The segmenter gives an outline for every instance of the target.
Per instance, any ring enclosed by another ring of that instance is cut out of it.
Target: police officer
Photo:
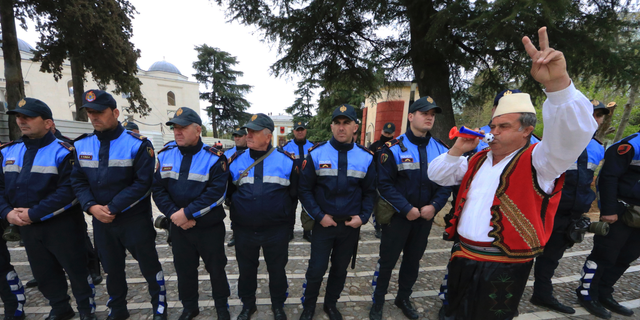
[[[6,113],[16,115],[16,121],[23,134],[22,138],[2,146],[2,165],[1,182],[4,194],[0,199],[0,214],[11,223],[21,227],[21,236],[24,240],[30,266],[39,288],[52,307],[47,320],[61,320],[74,318],[75,314],[69,302],[68,289],[65,272],[69,275],[72,290],[77,301],[81,319],[97,319],[95,315],[94,288],[86,266],[87,258],[84,243],[86,233],[83,221],[83,213],[73,193],[70,178],[74,160],[73,146],[57,139],[50,131],[52,122],[52,114],[50,108],[42,101],[30,98],[21,99],[16,108]]]
[[[302,162],[306,158],[308,151],[314,144],[306,139],[307,133],[306,124],[301,121],[294,123],[294,138],[286,143],[283,147],[283,149],[295,157],[297,166],[301,168]],[[311,231],[304,230],[303,233],[303,238],[310,242],[311,242]],[[294,212],[297,212],[298,199],[295,199],[293,205]],[[293,219],[291,227],[291,239],[293,239],[293,234],[295,219]],[[303,207],[301,214],[307,214]]]
[[[138,125],[135,122],[131,121],[127,121],[122,124],[125,129],[133,132],[138,134],[140,133]]]
[[[532,304],[559,312],[571,314],[575,313],[574,309],[559,302],[553,295],[553,288],[551,279],[565,250],[573,245],[568,236],[568,228],[585,213],[589,211],[592,204],[596,197],[591,188],[594,176],[594,171],[604,157],[605,150],[601,142],[595,139],[595,133],[594,136],[575,164],[566,171],[562,195],[554,221],[554,228],[541,256],[537,257],[534,268],[535,281],[533,294],[530,301]],[[610,112],[603,103],[597,100],[592,100],[593,108],[593,115],[599,126],[603,123],[604,116]]]
[[[380,138],[380,139],[371,144],[369,148],[374,154],[387,142],[393,139],[395,132],[395,123],[389,122],[384,124]],[[381,229],[380,224],[376,221],[374,216],[375,237],[379,239],[381,238]],[[377,161],[379,159],[376,157],[374,157],[374,161]],[[374,209],[375,211],[375,206]]]
[[[355,110],[351,105],[345,104],[333,110],[331,128],[333,135],[331,140],[319,144],[309,150],[309,154],[303,163],[300,185],[300,199],[307,212],[315,221],[311,246],[311,254],[305,282],[302,300],[304,310],[299,319],[309,320],[313,318],[321,284],[331,256],[331,265],[323,308],[330,320],[343,319],[336,305],[344,286],[347,274],[347,268],[358,245],[360,226],[368,221],[372,211],[375,197],[375,166],[372,152],[353,141],[353,133],[359,128],[356,122],[357,116]]]
[[[242,127],[247,129],[247,144],[249,149],[235,154],[229,161],[230,179],[228,195],[231,199],[230,210],[232,225],[236,241],[236,254],[239,270],[238,293],[243,304],[243,308],[237,320],[248,320],[256,311],[257,269],[259,265],[259,254],[261,247],[269,274],[269,288],[274,316],[275,320],[283,320],[287,318],[283,308],[287,295],[287,279],[285,269],[288,259],[288,250],[290,222],[294,213],[292,204],[297,194],[299,170],[295,165],[293,157],[280,148],[275,148],[271,145],[274,122],[266,115],[260,113],[252,116],[250,121]]]
[[[633,225],[635,221],[626,219],[626,210],[637,211],[640,204],[640,165],[640,133],[635,133],[610,146],[605,153],[604,162],[598,177],[598,188],[601,213],[600,220],[610,223],[610,231],[606,236],[594,235],[594,246],[583,267],[580,287],[576,291],[580,305],[592,314],[598,317],[607,319],[611,317],[609,310],[622,315],[629,316],[635,314],[632,310],[619,304],[613,297],[614,285],[627,269],[631,263],[640,257],[640,225]]]
[[[209,273],[218,319],[230,319],[227,303],[230,292],[229,286],[224,268],[227,262],[224,246],[225,226],[223,221],[225,214],[223,207],[229,174],[227,168],[227,159],[221,151],[204,144],[200,138],[202,121],[199,115],[192,109],[184,107],[177,110],[173,119],[165,124],[173,126],[177,146],[169,146],[158,152],[158,163],[153,186],[153,198],[159,210],[173,221],[170,225],[175,266],[178,277],[178,286],[179,296],[184,308],[180,320],[191,320],[199,314],[198,303],[198,274],[199,258],[203,259],[206,269]]]
[[[224,154],[228,161],[236,152],[241,152],[247,149],[246,136],[247,134],[246,129],[237,127],[232,134],[232,135],[236,145],[232,148],[224,152]],[[233,233],[232,233],[227,245],[232,248],[235,244],[235,239]]]
[[[150,195],[155,163],[154,151],[151,142],[144,137],[124,129],[117,119],[119,115],[115,99],[108,93],[100,90],[89,90],[83,94],[83,105],[95,130],[92,134],[81,135],[75,142],[77,158],[72,174],[72,185],[83,210],[93,215],[93,227],[95,243],[107,276],[107,288],[110,298],[107,305],[110,309],[108,320],[128,319],[129,315],[126,298],[127,288],[125,269],[126,249],[138,261],[141,271],[147,282],[153,308],[154,320],[165,319],[167,310],[164,277],[155,246],[156,231],[153,226]]]
[[[444,207],[451,193],[451,188],[441,187],[431,181],[427,173],[429,162],[438,156],[448,151],[448,147],[441,141],[431,136],[430,131],[435,123],[436,115],[442,111],[435,103],[433,99],[427,96],[419,99],[410,106],[408,118],[410,125],[406,133],[393,140],[387,142],[377,154],[378,160],[378,190],[382,199],[392,205],[397,210],[388,225],[382,226],[382,235],[380,249],[380,256],[372,284],[374,286],[373,305],[370,311],[370,320],[381,319],[386,295],[392,271],[401,253],[404,253],[398,280],[399,287],[395,303],[409,319],[419,319],[419,314],[409,300],[419,269],[419,263],[425,251],[434,216]]]

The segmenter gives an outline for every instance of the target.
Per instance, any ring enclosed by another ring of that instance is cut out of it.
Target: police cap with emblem
[[[297,130],[301,128],[304,129],[306,129],[306,124],[303,122],[299,121],[294,123],[294,130]]]
[[[409,108],[409,113],[413,113],[419,111],[428,111],[434,108],[436,113],[441,113],[442,109],[435,104],[434,100],[430,96],[426,96],[419,99],[414,102]]]
[[[335,109],[332,115],[332,121],[341,116],[346,117],[357,123],[358,123],[357,113],[356,112],[354,107],[348,104],[343,104]]]
[[[7,111],[6,114],[22,114],[29,117],[36,117],[40,116],[43,119],[52,119],[52,112],[50,108],[42,101],[37,99],[29,98],[24,98],[18,102],[15,109]]]
[[[167,126],[174,125],[187,126],[193,123],[200,125],[202,125],[202,121],[200,117],[197,112],[190,108],[186,107],[180,107],[175,113],[173,118],[166,123]]]
[[[607,115],[611,112],[610,111],[605,104],[601,101],[594,99],[590,101],[592,102],[593,108],[594,113],[597,110],[602,110],[602,111],[604,115]]]
[[[87,90],[83,95],[83,103],[81,108],[88,108],[93,109],[98,111],[102,111],[108,108],[114,109],[117,108],[117,104],[115,100],[112,95],[104,91],[100,90]]]
[[[139,128],[137,124],[132,121],[127,121],[122,124],[125,129],[130,130],[139,130]]]
[[[249,129],[259,131],[265,129],[269,129],[272,133],[275,127],[274,123],[272,119],[263,113],[253,114],[249,121],[241,129]]]
[[[389,122],[384,125],[383,131],[386,133],[394,133],[395,131],[395,125],[393,123]]]
[[[236,127],[234,131],[232,132],[232,136],[244,136],[248,134],[244,128]]]

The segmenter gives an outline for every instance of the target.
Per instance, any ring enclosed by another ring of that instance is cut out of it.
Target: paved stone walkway
[[[528,302],[532,292],[533,278],[532,274],[519,307],[520,315],[519,320],[570,318],[575,319],[597,319],[578,306],[574,291],[577,286],[582,265],[592,246],[592,237],[587,237],[584,242],[569,249],[561,261],[554,279],[556,296],[560,301],[576,308],[577,313],[569,318],[537,307]],[[378,256],[379,240],[373,236],[373,227],[371,222],[363,227],[357,262],[355,270],[349,270],[347,281],[338,306],[345,319],[368,319],[372,291],[371,282]],[[424,319],[436,319],[441,303],[437,296],[449,256],[451,243],[442,240],[443,227],[434,225],[425,254],[421,262],[420,275],[415,286],[412,300]],[[287,270],[289,285],[289,298],[286,303],[285,310],[289,318],[297,320],[302,310],[300,300],[310,249],[310,244],[302,239],[302,230],[299,221],[295,229],[295,239],[290,243]],[[127,256],[128,297],[131,319],[151,319],[151,308],[145,282],[133,257]],[[158,251],[166,277],[169,306],[169,319],[177,319],[182,312],[177,291],[177,278],[173,264],[171,249],[166,243],[166,233],[159,230],[156,242]],[[618,283],[614,297],[628,307],[633,308],[639,315],[634,319],[640,319],[640,262],[636,261]],[[257,295],[258,311],[252,319],[273,319],[270,307],[267,270],[265,264],[260,263]],[[226,247],[228,260],[227,271],[232,294],[229,301],[230,309],[233,320],[239,313],[242,307],[237,295],[238,268],[234,248]],[[199,268],[200,278],[200,316],[196,319],[216,319],[208,276],[202,264]],[[44,319],[51,309],[37,288],[26,289],[27,302],[26,307],[27,319]],[[24,249],[10,242],[12,262],[24,283],[32,278]],[[384,319],[406,319],[398,308],[393,305],[394,294],[397,290],[397,273],[400,261],[392,277],[384,311]],[[96,287],[96,300],[99,319],[105,319],[107,314],[105,304],[108,297],[104,282]],[[320,305],[316,310],[315,319],[328,319]],[[227,235],[230,235],[229,221],[227,217]],[[613,319],[632,319],[614,315]],[[154,207],[154,216],[160,215]],[[325,289],[323,284],[321,296]]]

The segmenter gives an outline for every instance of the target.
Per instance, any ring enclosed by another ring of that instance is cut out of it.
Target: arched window
[[[171,91],[170,90],[167,94],[167,99],[169,107],[170,106],[176,106],[175,94]]]
[[[67,83],[68,90],[69,96],[73,96],[73,84],[72,80],[69,80]]]

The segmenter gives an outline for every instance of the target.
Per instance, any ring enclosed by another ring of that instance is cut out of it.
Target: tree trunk
[[[84,78],[85,72],[83,63],[81,58],[76,55],[70,58],[71,69],[73,88],[74,102],[76,111],[76,115],[75,120],[78,121],[88,122],[87,111],[83,108],[81,108],[83,103],[84,85]]]
[[[624,108],[624,110],[619,127],[618,128],[614,139],[614,143],[622,139],[623,137],[624,131],[628,123],[630,115],[632,109],[635,104],[635,100],[638,92],[638,85],[639,84],[635,83],[631,85],[629,99],[627,103]]]
[[[24,83],[21,66],[21,58],[18,43],[15,21],[15,14],[14,9],[15,1],[11,0],[0,0],[0,23],[2,30],[2,49],[4,58],[4,62],[6,85],[6,97],[8,110],[14,109],[20,100],[25,97],[24,87]],[[9,116],[9,130],[10,140],[17,140],[22,134],[15,120],[15,115]]]

